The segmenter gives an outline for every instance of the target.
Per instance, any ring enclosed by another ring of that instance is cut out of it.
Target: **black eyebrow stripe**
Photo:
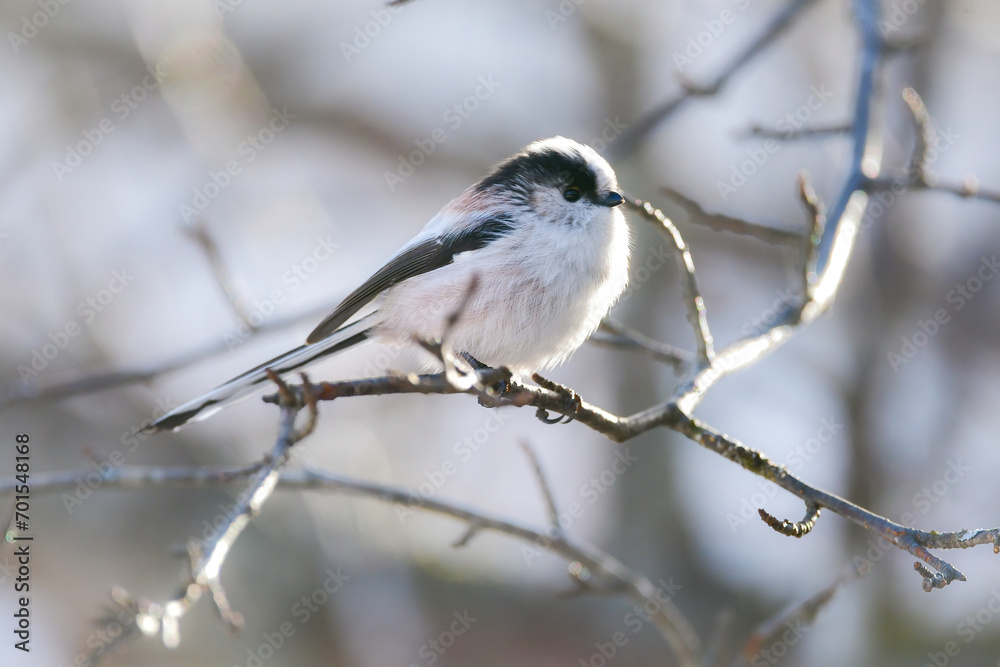
[[[597,178],[592,168],[583,156],[576,151],[569,153],[551,148],[546,148],[535,151],[519,153],[496,165],[492,171],[475,186],[478,191],[484,191],[498,186],[506,191],[528,188],[531,184],[539,182],[557,185],[573,185],[580,188],[587,195],[595,194],[597,186]]]
[[[332,334],[359,310],[386,289],[405,280],[450,265],[458,254],[479,249],[509,233],[514,227],[508,216],[497,216],[483,221],[458,233],[425,241],[404,251],[392,259],[340,303],[335,310],[320,323],[307,338],[307,343],[312,344]]]

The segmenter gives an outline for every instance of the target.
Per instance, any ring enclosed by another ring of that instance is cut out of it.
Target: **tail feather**
[[[152,423],[144,431],[152,433],[167,430],[176,430],[191,422],[205,419],[223,408],[249,397],[264,389],[269,381],[267,370],[272,370],[281,376],[303,369],[331,355],[365,341],[369,336],[372,325],[370,316],[343,327],[330,336],[316,343],[298,347],[258,366],[232,379],[209,392],[169,412]]]

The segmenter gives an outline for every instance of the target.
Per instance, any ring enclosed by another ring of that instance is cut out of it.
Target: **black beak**
[[[609,207],[615,207],[624,203],[623,195],[613,191],[597,201],[598,205]]]

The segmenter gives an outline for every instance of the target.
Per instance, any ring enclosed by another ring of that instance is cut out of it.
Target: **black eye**
[[[569,202],[574,202],[578,201],[581,197],[582,194],[579,188],[573,187],[568,187],[563,193],[564,199]]]

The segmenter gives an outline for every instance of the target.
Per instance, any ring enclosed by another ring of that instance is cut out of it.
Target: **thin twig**
[[[942,181],[931,173],[928,161],[929,149],[936,140],[936,126],[920,95],[913,88],[905,88],[902,95],[914,123],[916,137],[913,152],[910,159],[905,178],[884,177],[880,178],[870,177],[865,185],[868,192],[887,191],[899,193],[909,190],[925,190],[949,193],[963,198],[978,199],[1000,204],[1000,191],[982,189],[977,178],[973,175],[967,175],[961,184]]]
[[[770,138],[782,141],[790,141],[802,139],[822,138],[850,133],[853,128],[851,123],[840,122],[827,125],[820,125],[804,126],[798,129],[786,130],[779,130],[766,128],[761,125],[753,125],[746,132],[744,136],[760,138]]]
[[[694,365],[696,361],[695,355],[688,351],[655,340],[620,322],[608,315],[602,322],[597,332],[590,337],[589,341],[594,344],[630,350],[637,350],[656,360],[671,366],[675,372],[681,372]]]
[[[754,665],[754,658],[760,654],[766,645],[779,641],[779,636],[784,635],[788,630],[813,623],[819,612],[829,604],[843,585],[853,577],[849,575],[837,579],[834,583],[807,599],[784,610],[760,624],[753,632],[744,645],[742,653],[747,661]]]
[[[689,214],[692,222],[706,226],[717,231],[724,231],[749,236],[772,244],[797,246],[802,243],[803,232],[785,230],[775,227],[752,222],[720,213],[706,211],[701,204],[674,189],[665,186],[660,189],[670,198],[686,210]]]
[[[682,91],[672,98],[655,107],[633,123],[609,148],[609,155],[614,159],[619,159],[633,152],[654,128],[680,108],[691,98],[718,93],[733,75],[734,75],[790,27],[794,19],[816,0],[793,0],[770,20],[763,31],[725,66],[716,77],[707,84],[700,86],[693,85],[690,81],[682,81]]]
[[[697,284],[693,259],[688,248],[676,227],[660,210],[653,207],[650,203],[635,199],[627,198],[626,201],[630,208],[640,213],[644,219],[653,223],[671,240],[678,255],[678,262],[681,269],[684,299],[687,310],[687,316],[695,337],[698,363],[699,368],[710,366],[715,355],[712,336],[707,321],[705,304]]]
[[[252,333],[259,327],[251,321],[249,314],[242,305],[246,300],[241,292],[248,292],[245,288],[245,282],[229,265],[223,257],[218,245],[201,219],[197,219],[192,222],[183,226],[184,232],[195,241],[206,255],[212,268],[216,280],[233,312]]]
[[[814,300],[813,290],[817,277],[818,250],[822,237],[826,221],[825,208],[815,192],[809,180],[807,172],[803,171],[799,177],[800,198],[809,213],[811,231],[804,239],[804,247],[802,253],[803,261],[801,273],[803,278],[802,291],[804,298],[803,303],[808,303]]]
[[[554,531],[561,532],[562,528],[559,519],[559,511],[551,487],[542,467],[535,451],[527,441],[522,440],[519,444],[529,460],[543,496],[548,514],[550,525]]]
[[[448,345],[451,335],[465,313],[479,287],[479,277],[477,273],[473,273],[458,303],[445,320],[445,325],[441,338],[433,341],[415,337],[414,341],[437,358],[442,363],[447,382],[457,389],[463,389],[469,387],[476,387],[480,394],[485,394],[487,390],[483,385],[477,385],[477,376],[471,366],[464,358],[459,363],[459,356]]]
[[[1000,191],[981,188],[976,176],[969,174],[963,183],[959,184],[936,179],[933,185],[918,183],[913,183],[908,179],[901,179],[889,177],[874,179],[866,183],[866,189],[870,192],[891,191],[896,193],[910,190],[917,191],[922,190],[947,193],[965,199],[975,199],[1000,204]]]
[[[734,618],[735,614],[731,608],[726,608],[717,614],[714,625],[714,629],[705,652],[702,663],[706,667],[721,667],[725,666],[726,650],[733,627]]]
[[[919,94],[913,88],[905,88],[902,95],[914,121],[916,132],[915,146],[908,171],[910,181],[915,184],[930,185],[930,180],[927,162],[929,147],[934,143],[936,132],[935,126]]]

